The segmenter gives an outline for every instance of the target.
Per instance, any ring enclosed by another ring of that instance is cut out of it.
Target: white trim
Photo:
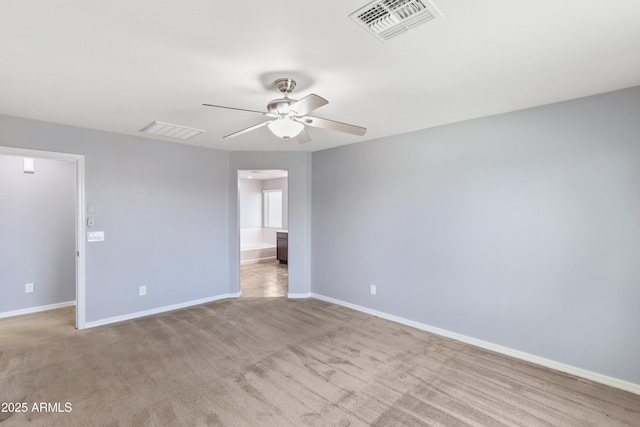
[[[527,353],[453,332],[372,309],[343,301],[317,294],[311,292],[310,297],[345,307],[422,330],[502,354],[576,376],[636,394],[640,395],[640,385],[597,373],[573,366]]]
[[[35,313],[57,309],[70,306],[73,306],[77,303],[74,301],[68,301],[66,302],[58,303],[47,305],[23,309],[12,311],[4,312],[0,313],[0,318],[5,318]]]
[[[288,293],[287,296],[287,298],[292,299],[303,299],[312,297],[314,295],[311,293],[299,293],[301,294]],[[317,299],[322,299],[320,298],[319,298]]]
[[[86,296],[85,289],[86,262],[85,251],[84,211],[85,203],[85,155],[20,148],[0,146],[0,154],[24,157],[42,158],[56,160],[61,160],[74,161],[76,165],[76,182],[75,186],[76,196],[76,251],[78,255],[76,258],[76,328],[81,329],[85,327],[86,314],[85,313],[85,300]]]
[[[129,320],[162,313],[194,306],[230,298],[237,298],[242,294],[239,292],[237,293],[231,293],[180,303],[156,308],[114,317],[89,322],[85,323],[85,328],[91,328]]]
[[[76,329],[84,329],[86,321],[86,292],[85,287],[86,265],[85,261],[86,257],[85,222],[85,208],[86,204],[85,195],[85,159],[83,155],[76,158],[76,188],[77,192],[76,201],[77,205],[76,218],[77,249],[76,266]]]
[[[243,260],[239,263],[242,265],[253,264],[259,263],[264,261],[275,260],[276,258],[276,256],[270,256],[272,257],[267,257],[255,259]]]

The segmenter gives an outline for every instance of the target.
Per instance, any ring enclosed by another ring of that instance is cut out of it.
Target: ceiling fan
[[[306,125],[319,128],[343,132],[361,136],[366,133],[366,128],[345,123],[309,116],[307,114],[327,104],[327,100],[315,94],[310,94],[299,100],[289,98],[288,94],[292,92],[296,85],[296,81],[289,78],[281,78],[274,82],[275,86],[284,94],[283,98],[274,99],[268,103],[266,112],[209,104],[202,104],[206,106],[243,111],[261,114],[272,119],[227,135],[222,138],[231,138],[252,131],[265,126],[276,136],[286,140],[294,140],[302,144],[311,140],[305,129]]]

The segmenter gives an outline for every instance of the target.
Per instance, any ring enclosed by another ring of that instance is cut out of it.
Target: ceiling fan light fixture
[[[268,126],[269,130],[275,135],[281,138],[286,139],[292,138],[297,136],[304,128],[304,124],[293,120],[291,118],[284,116],[286,117],[281,117],[269,123]]]

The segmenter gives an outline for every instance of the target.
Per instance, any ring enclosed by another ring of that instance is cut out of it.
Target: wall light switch
[[[26,283],[25,286],[25,293],[33,293],[34,291],[34,283]]]
[[[24,158],[24,173],[28,173],[32,174],[35,173],[35,159],[31,158]]]
[[[105,239],[104,231],[91,231],[87,232],[87,241],[89,242],[93,242],[104,241]]]
[[[146,286],[140,286],[139,289],[139,295],[142,296],[146,295]]]

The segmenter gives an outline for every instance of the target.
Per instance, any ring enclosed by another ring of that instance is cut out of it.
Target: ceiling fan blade
[[[316,117],[304,117],[297,120],[307,125],[325,129],[338,131],[347,133],[355,135],[363,136],[367,130],[366,128],[350,124],[335,121]]]
[[[315,94],[311,94],[297,101],[289,106],[289,111],[295,111],[297,116],[303,116],[316,109],[328,104],[327,100]]]
[[[214,107],[219,108],[235,110],[248,112],[257,113],[263,115],[267,115],[267,112],[239,108],[224,106],[209,104],[201,104],[204,106]]]
[[[241,130],[227,135],[222,138],[228,138],[237,136],[254,130],[264,126],[267,125],[272,122],[272,120],[270,121],[264,122]]]
[[[302,129],[300,133],[295,137],[290,139],[299,143],[300,144],[304,144],[310,142],[311,140],[310,136],[308,134],[305,129]]]

